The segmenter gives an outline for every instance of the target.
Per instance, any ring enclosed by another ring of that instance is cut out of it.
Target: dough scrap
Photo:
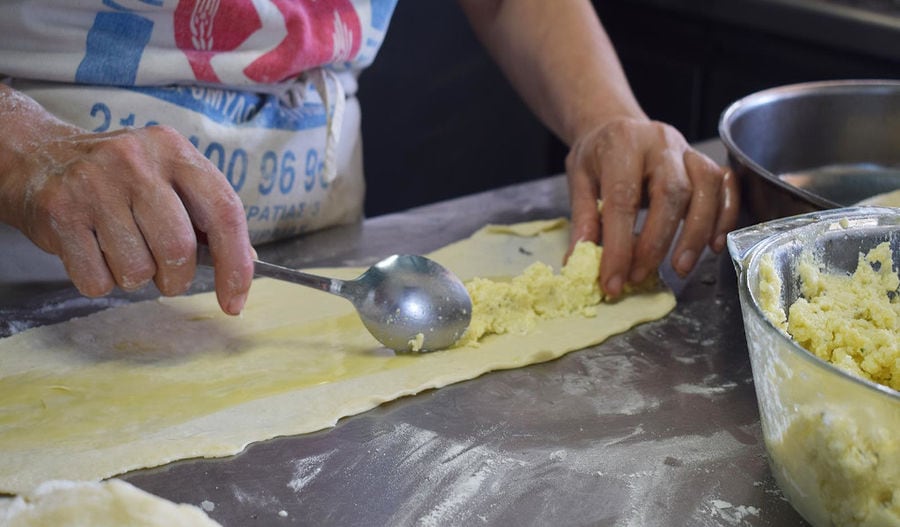
[[[193,457],[220,457],[238,453],[250,443],[280,436],[308,433],[334,426],[340,418],[361,413],[390,400],[469,379],[493,370],[516,368],[557,358],[568,352],[596,344],[635,325],[664,317],[675,305],[674,295],[666,289],[630,295],[613,304],[599,304],[593,319],[578,315],[538,321],[527,334],[511,333],[484,337],[477,345],[424,354],[395,354],[379,346],[360,322],[352,306],[341,298],[267,279],[257,279],[242,317],[229,317],[221,313],[213,293],[135,303],[50,326],[33,328],[0,341],[0,492],[26,493],[44,481],[56,479],[96,481],[133,470]],[[503,278],[517,275],[534,262],[561,263],[569,242],[567,223],[553,220],[536,229],[529,223],[522,237],[514,226],[500,233],[487,229],[428,255],[466,280],[479,276]],[[316,269],[322,275],[355,278],[363,269]]]
[[[115,479],[103,482],[48,481],[42,484],[32,492],[15,498],[0,499],[0,526],[6,527],[222,527],[219,523],[211,519],[200,508],[187,504],[177,504],[146,492],[122,480]]]

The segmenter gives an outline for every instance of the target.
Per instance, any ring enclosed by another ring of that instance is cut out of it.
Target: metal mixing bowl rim
[[[775,325],[761,308],[754,292],[750,286],[750,269],[758,269],[758,263],[762,257],[772,245],[776,244],[781,236],[772,236],[758,242],[752,249],[752,254],[748,254],[751,263],[747,266],[746,270],[740,271],[740,278],[743,286],[749,294],[754,311],[762,320],[782,338],[787,341],[792,352],[817,367],[836,374],[845,379],[887,396],[896,402],[900,404],[900,391],[874,381],[852,374],[821,358],[799,344],[785,331]],[[825,212],[836,214],[851,212],[858,209],[872,209],[872,212],[884,209],[867,207],[855,207]],[[814,224],[804,226],[808,228],[813,228]],[[806,215],[821,214],[823,213],[810,213]],[[789,235],[786,231],[780,235]]]
[[[769,182],[786,191],[797,196],[818,207],[825,209],[841,208],[843,205],[781,180],[777,175],[766,169],[753,160],[737,145],[732,136],[730,126],[736,118],[745,112],[775,100],[781,100],[831,92],[879,92],[885,90],[900,91],[900,80],[882,79],[850,79],[844,80],[818,81],[792,84],[770,88],[753,93],[733,102],[721,114],[718,127],[719,135],[729,154],[737,158],[740,163],[750,168]]]

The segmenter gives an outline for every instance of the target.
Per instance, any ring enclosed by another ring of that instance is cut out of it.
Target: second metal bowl
[[[797,84],[773,88],[752,94],[735,102],[723,112],[719,125],[719,134],[728,152],[729,163],[741,182],[745,205],[754,219],[761,221],[808,212],[851,205],[869,197],[900,188],[900,80],[845,80]]]

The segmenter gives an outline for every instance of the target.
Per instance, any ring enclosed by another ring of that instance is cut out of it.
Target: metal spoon
[[[448,348],[458,341],[470,323],[472,308],[471,298],[460,279],[438,263],[419,255],[392,255],[376,263],[356,279],[344,280],[314,275],[254,259],[255,274],[307,286],[340,296],[352,302],[364,324],[372,335],[387,348],[397,351],[432,351]],[[212,266],[212,259],[206,246],[202,246],[198,252],[198,264]]]

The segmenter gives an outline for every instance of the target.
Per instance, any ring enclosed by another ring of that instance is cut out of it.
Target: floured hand
[[[0,85],[0,119],[5,129],[17,131],[0,140],[0,219],[23,231],[39,248],[59,256],[75,286],[88,297],[107,295],[116,285],[125,290],[135,290],[153,280],[163,295],[183,294],[194,276],[198,232],[206,237],[216,264],[216,290],[221,308],[229,314],[241,312],[252,278],[252,254],[242,204],[222,174],[182,136],[170,128],[159,126],[94,134],[55,119],[30,98]]]

